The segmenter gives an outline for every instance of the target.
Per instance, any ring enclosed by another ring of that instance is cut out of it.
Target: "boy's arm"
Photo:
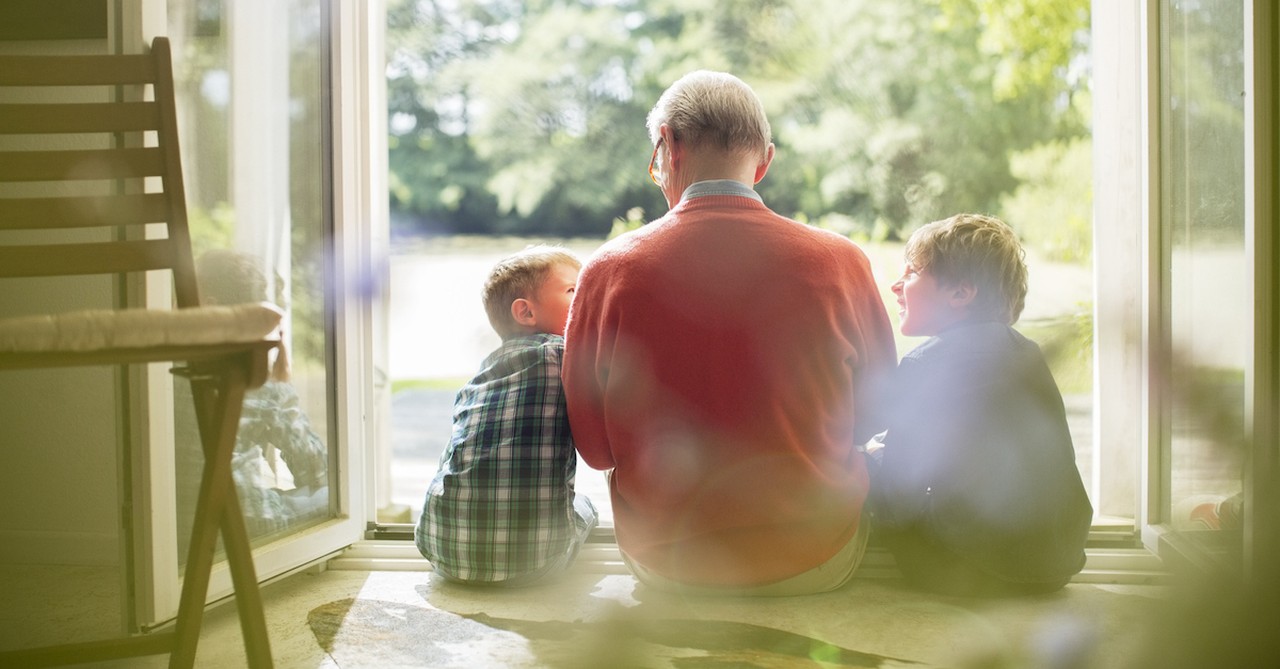
[[[328,485],[327,474],[327,448],[312,427],[308,417],[302,408],[296,390],[286,382],[273,382],[279,403],[279,414],[284,434],[283,443],[279,444],[280,452],[298,487],[323,487]]]

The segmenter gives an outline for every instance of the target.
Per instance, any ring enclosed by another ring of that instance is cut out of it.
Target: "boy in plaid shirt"
[[[455,401],[452,436],[426,494],[423,513],[415,530],[416,546],[444,579],[457,582],[513,587],[528,585],[565,571],[599,518],[589,499],[574,492],[576,456],[568,422],[560,376],[564,330],[581,263],[571,253],[554,247],[534,246],[501,260],[492,270],[481,294],[489,320],[504,342],[482,362],[479,373],[460,390]]]

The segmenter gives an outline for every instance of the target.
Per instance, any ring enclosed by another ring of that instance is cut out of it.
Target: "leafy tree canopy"
[[[1073,100],[1088,89],[1088,0],[536,0],[388,0],[388,99],[392,209],[400,232],[518,233],[549,236],[606,235],[616,219],[659,216],[667,206],[645,172],[651,150],[643,120],[662,90],[682,74],[697,68],[728,70],[750,83],[765,101],[779,153],[760,191],[772,208],[803,220],[837,222],[854,233],[895,238],[925,221],[959,211],[993,211],[1020,183],[1010,170],[1010,156],[1044,143],[1088,137],[1087,120]]]

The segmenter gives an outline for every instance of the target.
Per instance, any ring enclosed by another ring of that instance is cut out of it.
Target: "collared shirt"
[[[441,459],[439,470],[429,487],[415,538],[420,551],[442,574],[459,581],[500,582],[539,570],[572,549],[577,532],[573,505],[576,456],[567,417],[561,380],[562,336],[539,334],[507,340],[483,361],[480,372],[460,390],[455,401],[452,438]]]
[[[960,557],[989,576],[1020,583],[1061,582],[1082,569],[1093,510],[1077,467],[1062,397],[1038,345],[1002,322],[966,322],[944,330],[904,356],[886,393],[889,407],[881,464],[872,484],[876,532],[909,533]]]
[[[761,196],[746,184],[732,179],[714,179],[695,182],[688,187],[681,196],[681,201],[689,200],[700,197],[719,195],[732,195],[750,198],[763,203]]]

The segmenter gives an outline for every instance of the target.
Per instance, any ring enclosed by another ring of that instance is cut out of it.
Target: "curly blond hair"
[[[511,306],[516,299],[530,299],[547,278],[553,267],[565,264],[579,270],[582,262],[573,254],[564,248],[547,245],[532,245],[501,260],[492,268],[482,290],[482,301],[491,325],[500,337],[505,340],[520,333],[519,325],[513,320]]]
[[[912,233],[905,250],[906,261],[917,270],[930,272],[942,285],[970,284],[976,288],[976,296],[970,306],[972,317],[995,320],[1011,325],[1017,321],[1024,309],[1028,275],[1025,260],[1025,251],[1011,227],[997,218],[976,214],[960,214],[926,224]]]

